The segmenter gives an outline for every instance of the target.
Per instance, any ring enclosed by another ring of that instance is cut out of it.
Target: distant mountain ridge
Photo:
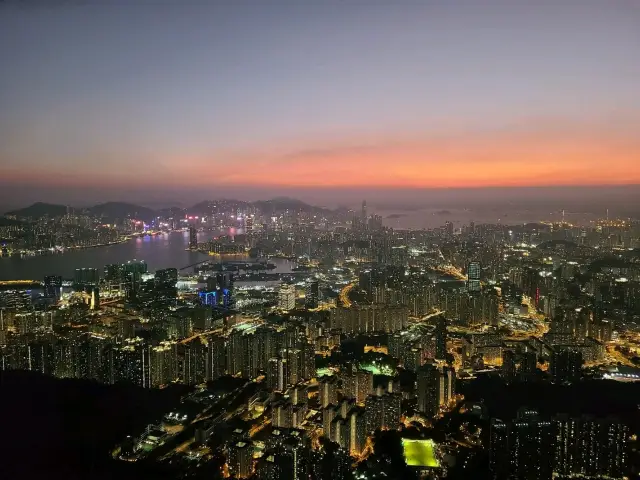
[[[158,216],[181,216],[187,214],[209,214],[213,208],[222,204],[243,208],[252,206],[265,213],[276,213],[286,211],[293,211],[313,213],[331,212],[331,210],[321,207],[314,206],[297,199],[286,197],[277,197],[270,200],[265,200],[250,202],[228,199],[222,199],[214,201],[202,201],[188,208],[173,207],[156,210],[142,206],[124,202],[106,202],[86,208],[75,208],[63,205],[38,202],[24,208],[4,213],[8,216],[14,216],[19,219],[37,219],[45,217],[53,218],[64,216],[69,211],[78,214],[86,214],[102,218],[108,221],[129,218],[149,221]]]
[[[147,221],[151,220],[157,216],[156,212],[149,208],[122,202],[108,202],[102,204],[96,205],[87,209],[90,214],[99,217],[109,220],[132,218]]]
[[[277,197],[270,200],[253,202],[254,206],[264,211],[272,210],[273,212],[287,210],[312,212],[329,211],[319,207],[310,205],[300,200],[287,197]]]
[[[4,216],[13,216],[24,219],[30,218],[35,219],[45,217],[57,217],[65,215],[67,212],[68,206],[56,204],[51,204],[43,202],[37,202],[22,209],[6,212]]]

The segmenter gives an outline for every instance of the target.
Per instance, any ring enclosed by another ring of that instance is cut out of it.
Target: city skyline
[[[640,88],[640,0],[322,0],[40,0],[0,0],[0,251],[0,407],[6,412],[0,461],[7,478],[85,478],[217,480],[351,480],[640,478]]]
[[[0,160],[4,171],[2,185],[31,202],[38,192],[54,192],[60,197],[103,191],[102,200],[117,198],[121,192],[167,189],[177,192],[221,190],[250,196],[257,189],[273,196],[281,191],[382,190],[639,184],[640,97],[634,82],[640,72],[634,53],[640,39],[637,29],[640,9],[627,1],[539,4],[493,1],[480,7],[466,1],[410,3],[391,6],[379,2],[306,4],[287,2],[266,6],[248,2],[209,5],[141,2],[122,8],[95,1],[91,4],[20,7],[17,1],[0,5],[0,56],[13,65],[0,80]]]

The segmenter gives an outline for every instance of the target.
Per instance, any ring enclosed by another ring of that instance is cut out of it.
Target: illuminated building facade
[[[535,410],[520,409],[516,419],[510,422],[504,422],[498,419],[492,419],[490,429],[490,444],[489,449],[490,469],[495,478],[522,478],[549,479],[553,476],[584,478],[623,478],[628,461],[628,439],[630,432],[628,426],[611,417],[597,418],[591,416],[573,417],[565,415],[557,415],[551,419],[541,418]]]
[[[278,290],[278,309],[289,311],[295,309],[295,299],[296,295],[295,286],[291,284],[282,284]]]
[[[481,288],[481,282],[480,284],[481,274],[481,267],[480,262],[469,262],[467,269],[467,288],[468,292],[473,293],[480,292]]]

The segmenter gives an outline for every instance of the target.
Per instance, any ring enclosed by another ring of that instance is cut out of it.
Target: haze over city
[[[112,4],[105,2],[3,2],[0,6],[0,58],[7,67],[0,77],[0,204],[11,208],[41,199],[79,204],[119,199],[186,203],[213,197],[267,198],[284,194],[322,203],[356,202],[368,194],[394,200],[402,190],[559,186],[539,193],[562,192],[564,186],[635,185],[640,184],[640,56],[640,7],[633,1],[530,2],[492,1],[359,2],[206,2],[142,1]]]

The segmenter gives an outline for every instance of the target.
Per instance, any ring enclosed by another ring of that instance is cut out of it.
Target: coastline
[[[136,237],[132,236],[130,237],[124,237],[116,241],[107,243],[98,244],[83,246],[55,247],[52,249],[30,250],[22,250],[16,253],[0,254],[0,258],[8,258],[17,257],[21,258],[28,257],[34,257],[59,255],[63,255],[68,252],[73,251],[118,245],[118,244],[125,243]]]

